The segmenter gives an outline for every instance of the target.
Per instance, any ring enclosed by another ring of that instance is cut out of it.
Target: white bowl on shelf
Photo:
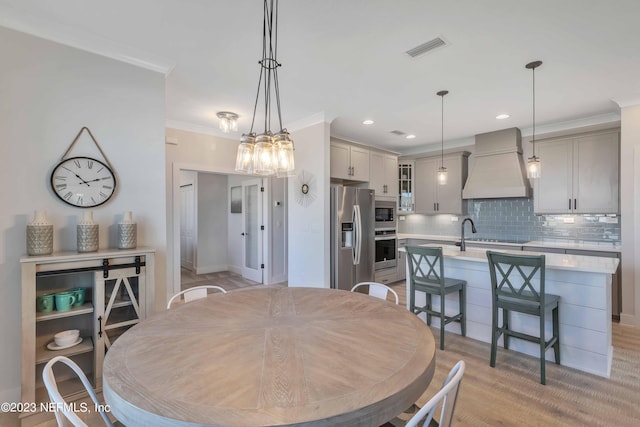
[[[68,330],[60,332],[54,335],[54,341],[57,346],[62,347],[67,346],[74,343],[78,340],[79,336],[79,330],[75,329],[71,330]]]

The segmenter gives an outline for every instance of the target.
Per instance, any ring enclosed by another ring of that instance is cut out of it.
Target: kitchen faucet
[[[464,227],[466,222],[469,221],[471,224],[472,229],[472,233],[476,233],[477,231],[474,224],[473,220],[471,218],[467,217],[462,221],[461,228],[461,234],[460,249],[461,251],[465,251],[466,249],[464,233]]]

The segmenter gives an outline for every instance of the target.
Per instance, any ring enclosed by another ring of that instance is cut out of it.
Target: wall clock
[[[88,208],[99,206],[105,203],[113,196],[116,186],[116,179],[112,170],[104,163],[96,159],[88,157],[73,157],[61,161],[53,170],[51,177],[51,186],[57,197],[64,202],[75,207]]]
[[[74,207],[87,208],[97,207],[107,202],[114,194],[116,187],[116,178],[112,167],[90,130],[86,127],[82,127],[62,157],[60,162],[54,168],[50,180],[50,184],[53,191],[60,200]],[[82,156],[72,157],[67,156],[84,131],[88,133],[100,153],[104,157],[104,162],[91,157]]]

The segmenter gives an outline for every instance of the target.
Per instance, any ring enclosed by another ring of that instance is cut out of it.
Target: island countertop
[[[545,255],[546,268],[565,270],[611,274],[615,274],[619,261],[617,258],[564,254],[512,250],[496,249],[495,252],[500,252],[518,255]],[[465,251],[460,251],[460,248],[454,245],[428,244],[418,246],[437,247],[443,247],[443,257],[478,262],[487,262],[486,251],[491,249],[483,248],[467,247]],[[402,247],[398,250],[406,253],[406,248]]]
[[[561,296],[559,309],[561,364],[570,367],[606,377],[610,375],[613,351],[612,342],[611,317],[612,306],[611,295],[612,278],[618,266],[619,260],[611,257],[578,255],[562,253],[545,253],[545,292]],[[492,298],[489,268],[486,252],[492,248],[467,247],[463,253],[459,247],[452,245],[431,243],[418,246],[438,246],[443,248],[445,276],[467,281],[467,337],[490,343],[492,334]],[[539,333],[539,319],[513,312],[510,323],[519,325],[523,332],[533,335]],[[538,357],[539,345],[526,341],[514,339],[510,341],[510,349]],[[521,251],[519,247],[512,250],[504,246],[496,246],[495,251],[519,255],[538,255],[544,252]],[[457,293],[445,296],[447,312],[457,309],[458,303]],[[426,298],[423,292],[416,292],[415,301],[418,306],[426,305]],[[445,327],[448,332],[460,333],[460,325],[454,321]],[[409,268],[406,264],[406,285],[408,296],[410,292]],[[440,298],[432,295],[432,303],[437,310],[440,306]],[[545,324],[546,333],[551,334],[551,322],[548,318]],[[432,326],[439,327],[439,318],[432,317]],[[550,361],[554,360],[553,352],[549,351],[545,357]],[[400,251],[407,251],[403,246]],[[425,320],[422,313],[419,317]],[[548,382],[554,380],[547,377]]]
[[[466,241],[467,245],[481,244],[484,246],[496,245],[497,246],[530,247],[550,249],[550,250],[559,249],[602,252],[621,252],[621,245],[614,242],[601,242],[577,240],[563,240],[559,239],[553,240],[536,240],[517,243],[504,242],[485,240],[479,241],[469,239]],[[420,234],[410,233],[397,233],[398,239],[415,239],[439,242],[445,242],[453,244],[460,241],[460,236]]]

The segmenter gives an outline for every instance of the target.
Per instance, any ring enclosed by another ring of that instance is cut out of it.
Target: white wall
[[[20,257],[26,254],[25,226],[32,219],[34,210],[45,210],[54,226],[54,250],[76,251],[76,225],[83,211],[60,202],[49,188],[50,174],[79,130],[85,125],[90,128],[115,170],[118,186],[112,200],[94,210],[94,218],[100,225],[100,248],[116,247],[116,226],[124,211],[133,211],[134,219],[138,224],[138,245],[157,248],[156,293],[163,300],[165,285],[165,255],[166,235],[164,161],[164,75],[0,27],[0,152],[0,226],[2,243],[0,247],[0,391],[0,402],[20,401]],[[98,156],[90,138],[82,138],[70,154]]]
[[[296,172],[300,174],[303,170],[308,174],[313,174],[318,188],[310,190],[316,192],[317,196],[313,203],[306,207],[296,203],[295,193],[300,190],[295,179],[291,178],[289,182],[288,193],[289,204],[288,209],[289,231],[288,242],[288,282],[289,286],[321,287],[330,288],[330,243],[329,224],[330,220],[329,211],[329,147],[330,131],[328,123],[322,122],[301,130],[292,134],[295,145]]]
[[[620,176],[621,210],[622,257],[621,261],[622,275],[622,302],[621,323],[640,326],[640,316],[638,316],[638,307],[640,307],[640,267],[640,248],[636,246],[640,243],[640,229],[637,225],[640,220],[640,105],[634,105],[621,108],[621,172]]]
[[[227,217],[228,207],[226,202],[228,197],[227,192],[227,176],[216,174],[199,172],[198,176],[197,209],[197,241],[196,274],[202,274],[227,270],[227,234],[228,230]]]

